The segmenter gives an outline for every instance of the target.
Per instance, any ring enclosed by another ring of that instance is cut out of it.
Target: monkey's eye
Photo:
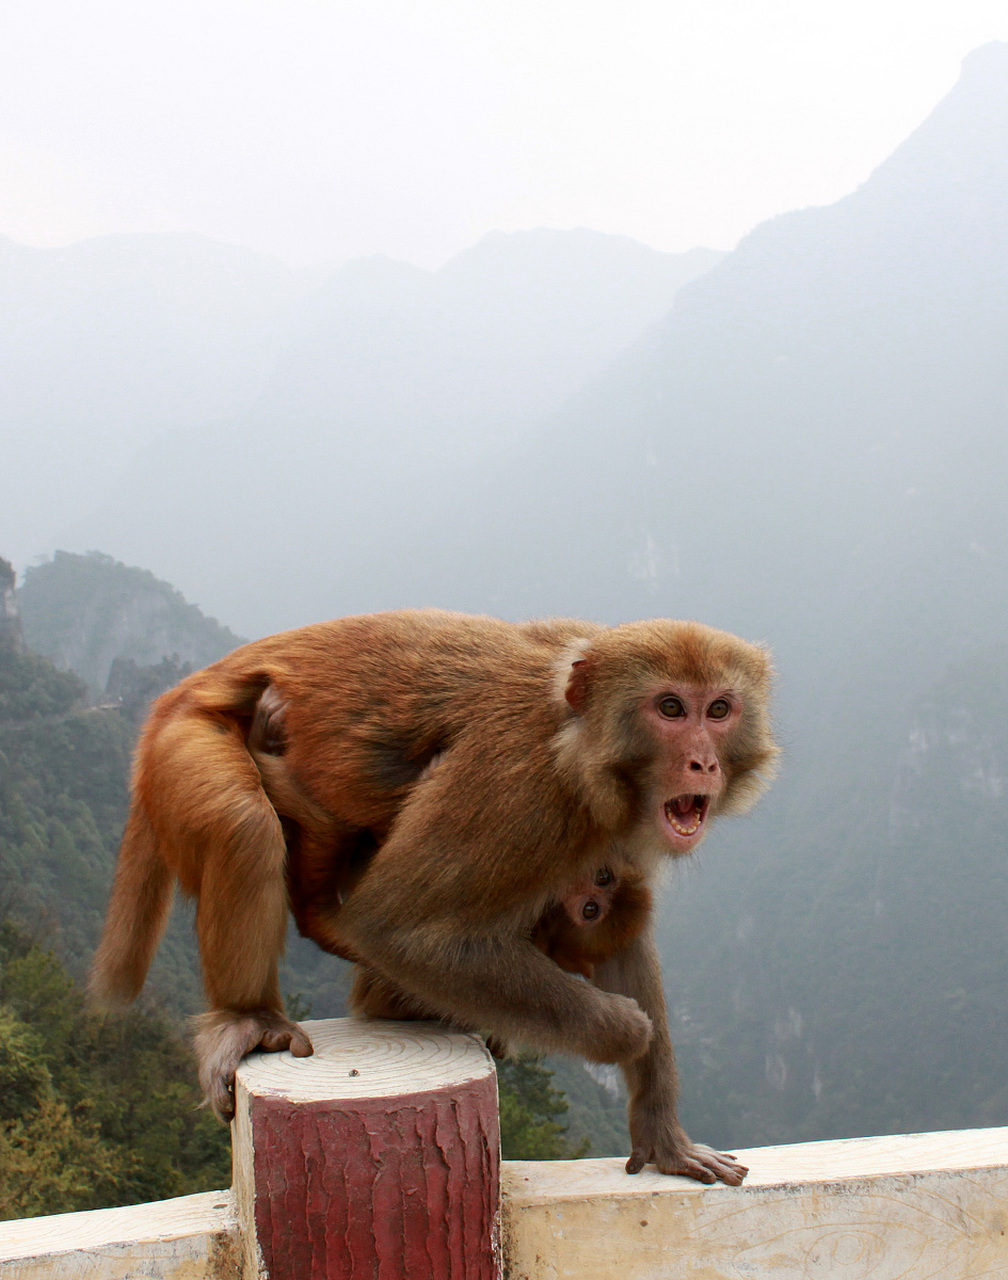
[[[612,871],[607,867],[603,867],[597,871],[594,877],[594,882],[597,887],[606,887],[612,883],[613,877]]]
[[[683,702],[678,697],[672,696],[664,696],[658,703],[658,711],[663,717],[672,719],[685,717],[686,713]]]
[[[593,920],[598,917],[600,911],[599,904],[593,899],[588,899],[585,903],[582,909],[582,915],[585,920]]]
[[[707,714],[709,718],[716,720],[723,720],[731,713],[731,704],[726,698],[719,698],[712,702],[707,709]]]

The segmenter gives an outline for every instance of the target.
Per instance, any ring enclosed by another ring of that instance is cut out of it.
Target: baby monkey
[[[617,954],[644,930],[652,905],[652,895],[641,874],[629,865],[622,867],[619,875],[608,864],[598,869],[588,882],[581,881],[570,886],[557,901],[549,904],[531,936],[534,944],[563,969],[592,981],[596,966],[603,964]]]

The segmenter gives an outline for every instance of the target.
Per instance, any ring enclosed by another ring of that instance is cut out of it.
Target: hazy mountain
[[[388,338],[384,349],[364,328],[326,318],[284,357],[255,411],[214,435],[163,440],[104,510],[79,528],[78,540],[151,565],[252,632],[361,608],[429,602],[510,613],[569,612],[615,617],[658,611],[697,614],[779,641],[783,661],[828,637],[888,630],[890,652],[922,648],[940,662],[953,635],[965,642],[996,634],[1003,593],[1003,447],[1008,246],[1008,81],[1005,46],[992,44],[968,58],[960,83],[915,134],[854,193],[832,206],[795,212],[761,226],[718,266],[683,288],[666,318],[540,426],[508,440],[495,406],[506,401],[521,422],[525,374],[507,400],[507,377],[452,381],[444,365],[464,324],[430,357],[437,327],[426,304],[416,327],[402,318],[423,279],[388,264],[361,264],[374,329]],[[469,255],[474,298],[491,299],[484,262],[501,251],[493,238]],[[317,354],[339,329],[328,360]],[[543,367],[557,364],[542,342]]]
[[[194,235],[111,235],[57,249],[27,248],[0,237],[0,493],[6,549],[17,558],[50,549],[54,527],[94,503],[94,489],[107,483],[140,446],[169,426],[206,421],[235,411],[254,400],[270,368],[291,308],[310,284],[271,258]]]
[[[61,538],[63,545],[97,546],[156,568],[198,600],[210,601],[250,631],[265,631],[339,611],[339,576],[356,567],[371,535],[416,500],[437,509],[464,470],[508,446],[616,357],[669,308],[680,286],[724,256],[705,249],[679,255],[660,254],[625,238],[586,231],[541,231],[490,235],[433,274],[379,257],[351,263],[321,283],[300,310],[283,352],[254,407],[220,426],[167,433],[151,446],[101,507]],[[299,578],[305,561],[328,587],[322,598]]]
[[[385,436],[403,442],[433,434],[431,445],[481,445],[499,433],[507,439],[555,408],[668,311],[679,287],[718,262],[725,255],[701,248],[682,255],[661,254],[629,239],[586,230],[539,231],[490,234],[432,274],[379,256],[350,263],[323,284],[304,307],[296,337],[261,398],[250,426],[273,421],[306,445],[381,451]]]
[[[681,292],[669,316],[608,374],[580,393],[520,450],[501,450],[488,475],[473,474],[441,519],[420,498],[410,512],[392,511],[358,553],[361,573],[343,588],[354,607],[417,598],[511,612],[581,611],[613,617],[655,610],[701,614],[805,648],[811,633],[845,641],[854,629],[896,627],[939,659],[950,644],[1000,632],[1005,596],[1005,428],[1008,375],[1008,45],[981,48],[966,61],[961,82],[913,136],[856,192],[833,206],[796,212],[761,226],[717,267]],[[392,536],[401,524],[413,525],[399,542]],[[314,565],[296,569],[308,581]]]
[[[880,705],[841,672],[849,707],[816,751],[813,733],[795,731],[789,773],[771,803],[750,820],[746,835],[718,834],[667,896],[662,930],[666,980],[684,1082],[684,1115],[690,1130],[714,1142],[746,1144],[1006,1124],[1008,1114],[1003,1065],[1008,1046],[1004,977],[1008,963],[1004,883],[1008,836],[1008,650],[1002,645],[968,654],[928,685],[892,684]]]

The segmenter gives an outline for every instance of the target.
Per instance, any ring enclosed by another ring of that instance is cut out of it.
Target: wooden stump
[[[499,1275],[499,1133],[496,1080],[492,1059],[479,1039],[432,1024],[344,1019],[304,1023],[316,1049],[313,1058],[298,1059],[286,1052],[250,1055],[238,1069],[233,1130],[235,1197],[245,1248],[245,1278],[267,1276],[272,1280],[397,1280],[407,1277],[460,1280],[496,1280]]]

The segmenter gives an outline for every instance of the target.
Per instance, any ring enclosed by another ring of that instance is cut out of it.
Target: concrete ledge
[[[239,1275],[238,1233],[230,1191],[192,1195],[148,1204],[0,1222],[0,1280],[228,1280]]]
[[[504,1260],[508,1280],[704,1280],[810,1280],[972,1280],[1008,1278],[1008,1128],[813,1143],[739,1152],[751,1172],[742,1188],[705,1187],[684,1178],[668,1178],[649,1171],[628,1178],[618,1160],[563,1162],[506,1162],[502,1167]]]

